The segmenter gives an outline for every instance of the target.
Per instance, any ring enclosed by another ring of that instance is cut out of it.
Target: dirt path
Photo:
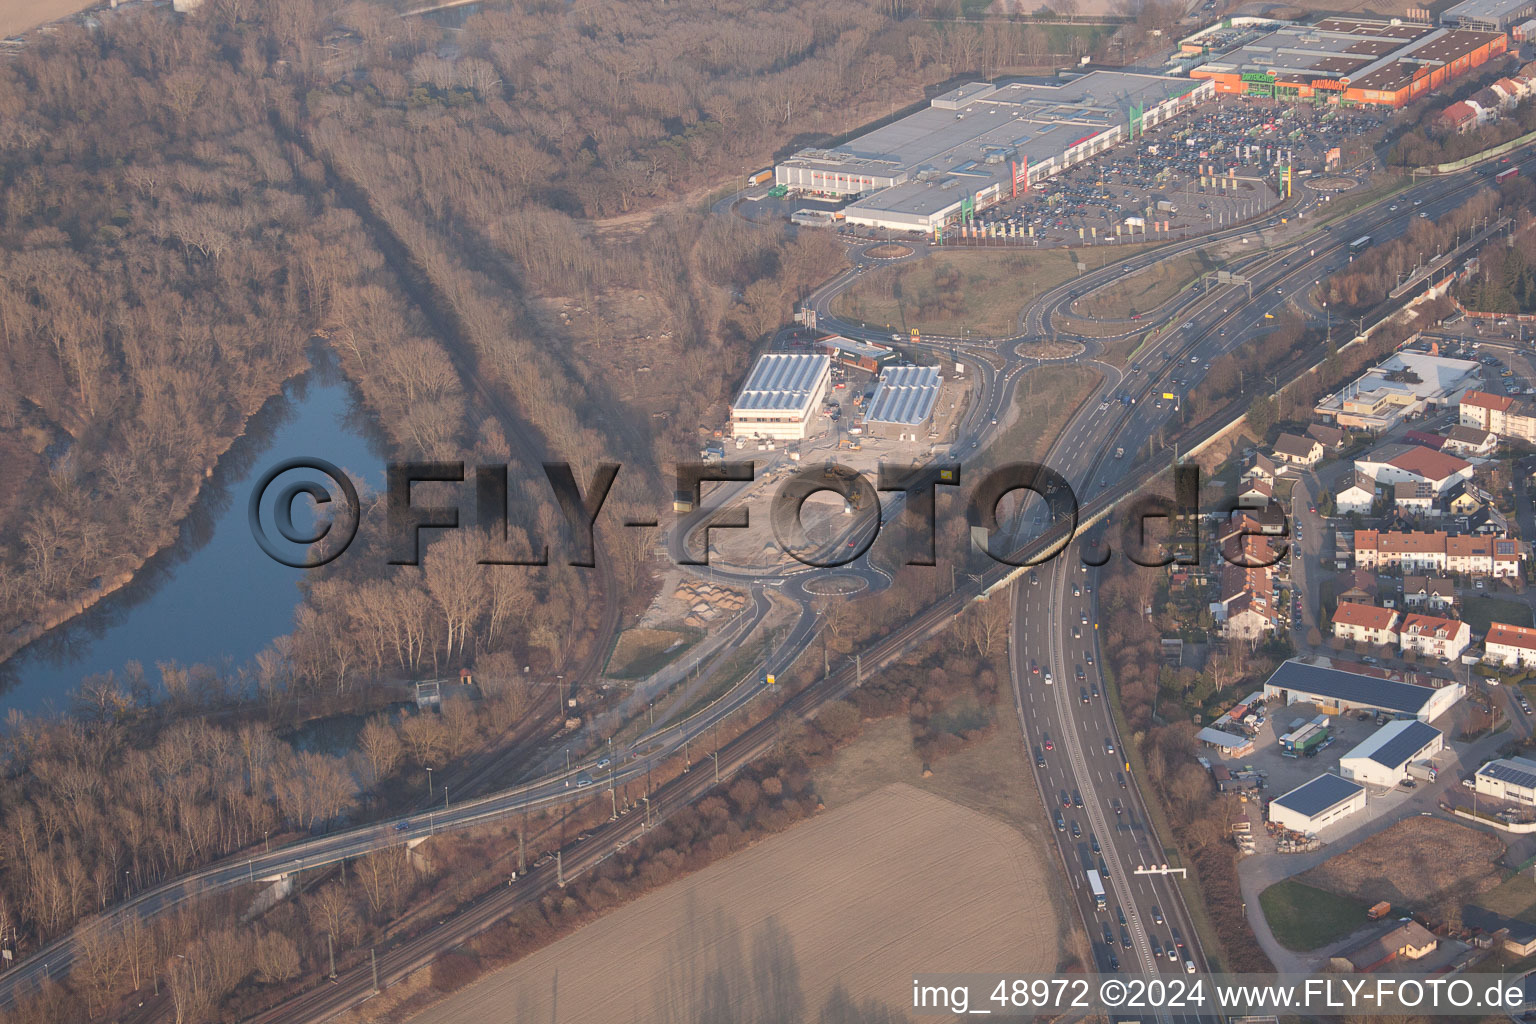
[[[1052,915],[1045,870],[1021,835],[1001,822],[902,783],[885,787],[654,893],[465,989],[414,1019],[414,1024],[499,1024],[512,1019],[545,1023],[640,1020],[674,1022],[694,1020],[715,999],[762,1012],[762,1019],[815,1019],[836,986],[860,1003],[871,998],[901,1013],[910,997],[911,971],[976,971],[1049,972],[1056,962],[1056,945],[1038,940]]]

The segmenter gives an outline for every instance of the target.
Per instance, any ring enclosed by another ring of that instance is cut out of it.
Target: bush
[[[453,992],[477,978],[480,971],[479,959],[469,953],[458,949],[444,954],[434,961],[431,968],[430,983],[432,988],[445,994]]]

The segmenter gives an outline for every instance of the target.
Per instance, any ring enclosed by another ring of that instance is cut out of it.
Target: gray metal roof
[[[1387,724],[1344,757],[1364,756],[1390,769],[1397,769],[1412,759],[1429,744],[1442,736],[1440,731],[1422,722],[1415,720],[1407,720]]]
[[[917,425],[927,421],[931,415],[939,393],[942,380],[936,367],[905,365],[888,368],[881,373],[879,381],[865,416],[865,421],[909,425]]]
[[[819,379],[829,371],[830,358],[823,354],[764,354],[757,362],[733,405],[733,411],[809,411],[813,391]]]
[[[1206,727],[1201,729],[1196,738],[1198,741],[1227,749],[1233,749],[1251,744],[1253,741],[1249,738],[1232,734],[1224,730],[1213,727]]]
[[[1290,660],[1281,664],[1266,682],[1266,686],[1405,714],[1418,715],[1434,695],[1434,689]]]
[[[1450,24],[1468,20],[1493,23],[1500,22],[1512,17],[1518,17],[1520,12],[1528,10],[1531,5],[1529,0],[1465,0],[1441,13],[1441,22]]]
[[[1363,787],[1355,783],[1332,774],[1324,774],[1274,799],[1272,803],[1308,817],[1316,817],[1363,791]]]

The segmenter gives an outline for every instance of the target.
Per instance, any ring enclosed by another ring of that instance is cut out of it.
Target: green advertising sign
[[[1275,83],[1275,76],[1268,73],[1245,73],[1241,75],[1241,81],[1245,83],[1257,83],[1271,85]]]

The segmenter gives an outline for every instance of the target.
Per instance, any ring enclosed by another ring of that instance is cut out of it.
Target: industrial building
[[[817,339],[817,347],[825,352],[840,364],[874,374],[898,357],[895,351],[886,346],[833,334]]]
[[[966,83],[931,100],[929,106],[831,149],[804,149],[775,166],[775,183],[796,192],[829,197],[861,197],[843,210],[847,224],[927,233],[971,220],[975,212],[1027,191],[1034,183],[1090,158],[1214,96],[1215,85],[1155,75],[1097,71],[1069,78]]]
[[[1440,18],[1442,25],[1465,29],[1493,32],[1503,32],[1536,15],[1536,0],[1466,0],[1444,11]]]
[[[1415,719],[1406,719],[1388,723],[1341,757],[1339,768],[1342,777],[1364,784],[1386,787],[1396,786],[1408,777],[1408,764],[1433,758],[1444,746],[1444,734],[1431,726]]]
[[[1520,757],[1511,757],[1491,761],[1479,768],[1474,778],[1474,788],[1478,794],[1529,806],[1536,806],[1536,761]]]
[[[1364,709],[1431,722],[1449,709],[1465,695],[1465,685],[1452,681],[1439,688],[1426,687],[1288,659],[1280,665],[1266,682],[1264,689],[1266,698],[1280,698],[1286,703],[1309,702],[1324,710],[1335,712]]]
[[[812,416],[827,391],[831,365],[830,357],[823,354],[791,354],[769,353],[758,359],[731,408],[731,424],[734,437],[780,440],[801,440],[809,436]]]
[[[1324,774],[1272,800],[1268,810],[1269,820],[1293,831],[1308,835],[1316,835],[1321,829],[1365,808],[1366,804],[1366,790],[1358,784],[1335,775]]]
[[[1209,81],[1222,93],[1399,108],[1507,51],[1508,39],[1502,28],[1491,31],[1441,27],[1398,20],[1371,20],[1352,17],[1329,17],[1310,25],[1286,24],[1219,55],[1212,56],[1190,70],[1190,77]]]
[[[1464,394],[1481,383],[1480,366],[1477,362],[1404,351],[1392,355],[1338,392],[1323,399],[1313,410],[1318,416],[1332,420],[1341,426],[1383,434],[1410,416],[1458,402]]]
[[[881,374],[864,416],[864,428],[867,436],[874,438],[917,441],[928,434],[943,381],[936,367],[902,365],[886,368]]]

